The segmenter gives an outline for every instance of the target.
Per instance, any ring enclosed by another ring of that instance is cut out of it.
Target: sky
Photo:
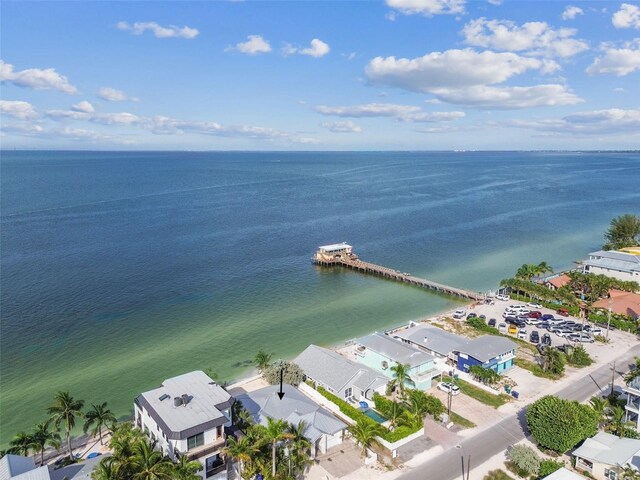
[[[472,0],[290,1],[36,2],[3,0],[0,4],[0,144],[3,149],[178,150],[552,150],[640,149],[640,2]]]

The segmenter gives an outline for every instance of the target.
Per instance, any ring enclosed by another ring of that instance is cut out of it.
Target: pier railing
[[[426,279],[414,276],[409,273],[400,271],[387,267],[364,261],[358,258],[354,253],[350,252],[345,254],[329,255],[319,250],[314,256],[313,260],[315,264],[328,267],[339,266],[378,276],[442,293],[449,295],[456,296],[477,301],[483,300],[483,294],[442,284]]]

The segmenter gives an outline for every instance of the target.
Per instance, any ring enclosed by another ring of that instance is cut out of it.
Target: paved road
[[[526,407],[474,436],[462,441],[460,445],[444,452],[440,455],[401,476],[400,480],[450,480],[462,478],[461,458],[467,459],[471,454],[471,468],[480,465],[493,456],[525,438],[526,418],[525,420]],[[599,392],[606,389],[611,380],[611,364],[605,364],[597,369],[591,374],[581,378],[559,391],[555,395],[572,400],[584,401]],[[637,345],[619,357],[616,362],[616,379],[627,371],[630,365],[634,363],[633,358],[640,355],[640,345]]]

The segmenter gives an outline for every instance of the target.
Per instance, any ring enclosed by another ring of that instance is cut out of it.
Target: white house
[[[632,422],[634,423],[636,430],[640,430],[640,377],[638,377],[633,380],[624,388],[624,392],[627,393],[627,403],[625,406],[625,421]]]
[[[589,259],[582,262],[583,273],[588,273],[604,275],[608,277],[619,279],[619,280],[640,282],[640,255],[618,251],[606,251],[600,250],[589,254]]]
[[[204,468],[199,473],[202,478],[227,479],[227,466],[220,452],[225,444],[226,437],[224,427],[231,427],[231,409],[234,399],[220,386],[202,371],[196,371],[165,380],[160,387],[141,394],[134,400],[135,426],[145,431],[152,440],[157,440],[157,447],[175,461],[179,455],[185,455],[191,460],[199,460]]]
[[[640,440],[619,437],[605,432],[599,432],[594,437],[586,439],[580,447],[573,451],[576,462],[575,469],[587,472],[593,478],[597,480],[621,480],[620,471],[627,466],[637,470],[640,465]]]

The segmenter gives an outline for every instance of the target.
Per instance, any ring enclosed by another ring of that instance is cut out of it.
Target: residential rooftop
[[[600,250],[589,254],[589,259],[582,262],[584,265],[610,269],[628,273],[640,272],[640,256],[634,254],[616,251],[608,251]]]
[[[368,349],[402,364],[407,364],[411,367],[415,367],[435,360],[435,357],[399,341],[395,340],[388,335],[376,332],[376,333],[357,339],[355,343]]]
[[[594,437],[586,439],[582,445],[573,452],[573,456],[584,458],[590,461],[610,465],[624,465],[632,460],[640,451],[640,440],[619,437],[605,432],[599,432]]]
[[[234,401],[228,392],[221,387],[202,371],[195,371],[165,380],[160,387],[141,394],[136,398],[136,402],[143,406],[170,439],[183,439],[206,430],[225,424],[229,419],[220,411],[230,408]],[[187,399],[187,403],[176,406],[174,401],[175,397]]]

